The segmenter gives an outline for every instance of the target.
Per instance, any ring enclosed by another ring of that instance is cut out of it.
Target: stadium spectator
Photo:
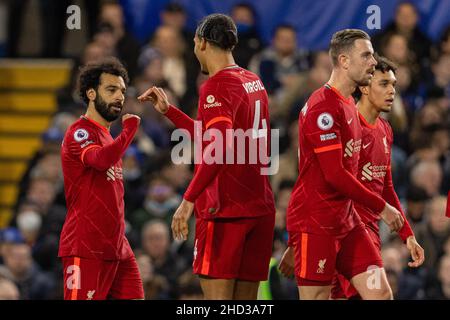
[[[237,26],[238,36],[238,43],[233,51],[236,63],[243,68],[247,68],[250,61],[253,56],[262,50],[262,41],[259,36],[257,22],[257,15],[253,6],[247,3],[238,3],[233,6],[231,10],[231,16]]]
[[[422,188],[426,191],[428,196],[433,197],[439,195],[441,183],[442,183],[442,169],[438,162],[434,160],[428,161],[422,161],[415,165],[411,171],[410,176],[411,183],[415,186]]]
[[[9,248],[8,252],[4,257],[4,265],[0,265],[0,275],[13,281],[19,289],[20,295],[20,299],[29,300],[35,300],[48,299],[52,298],[53,292],[55,288],[55,280],[49,275],[41,271],[32,258],[31,249],[27,244],[18,242],[20,243],[15,243]]]
[[[308,69],[309,65],[308,52],[298,48],[297,39],[297,31],[293,26],[286,24],[281,24],[276,27],[272,41],[271,47],[265,49],[259,54],[253,58],[249,65],[250,69],[259,75],[266,89],[269,94],[281,94],[285,88],[289,86],[292,81],[297,77],[299,73]]]
[[[171,162],[167,162],[161,170],[161,174],[175,189],[178,194],[183,194],[192,178],[192,173],[190,170],[189,165],[185,164],[175,164]]]
[[[416,54],[415,62],[425,66],[430,54],[431,42],[429,38],[419,29],[419,19],[420,17],[416,7],[412,2],[407,1],[403,1],[397,6],[394,20],[379,33],[372,38],[376,48],[378,48],[383,39],[390,34],[395,33],[403,36],[406,40],[409,49]]]
[[[181,4],[174,2],[169,2],[163,9],[160,14],[161,25],[165,26],[169,26],[176,29],[180,32],[185,43],[188,47],[193,41],[194,34],[188,30],[187,25],[187,21],[188,17],[187,13],[185,9]]]
[[[427,93],[438,90],[442,90],[447,98],[450,98],[450,53],[441,53],[431,65],[432,75],[432,81],[428,84],[427,89]]]
[[[177,279],[186,268],[186,262],[181,258],[171,252],[171,243],[168,225],[163,220],[155,219],[149,222],[142,228],[142,249],[149,256],[154,267],[154,273],[161,276],[165,277],[169,284],[171,293],[170,294],[171,298],[175,298],[175,291]]]
[[[143,283],[145,296],[145,300],[162,300],[169,299],[169,285],[166,278],[160,275],[155,274],[153,265],[150,257],[146,254],[142,252],[136,252],[136,258]]]
[[[196,94],[196,78],[200,71],[200,67],[198,63],[192,63],[196,61],[193,50],[188,50],[194,46],[193,38],[195,34],[188,29],[187,23],[188,15],[185,8],[180,3],[170,2],[164,8],[161,12],[160,17],[162,26],[168,26],[177,30],[183,40],[183,47],[189,49],[183,51],[183,59],[185,63],[186,71],[186,91],[181,99],[182,106],[192,99],[195,99]]]
[[[101,7],[99,17],[100,24],[109,24],[112,28],[112,34],[114,38],[115,47],[114,48],[116,55],[124,64],[128,71],[130,79],[133,79],[137,74],[137,61],[140,49],[140,45],[133,35],[126,30],[123,10],[120,4],[116,1],[105,1]]]
[[[188,85],[193,81],[188,79],[192,74],[188,73],[189,64],[193,63],[186,61],[185,56],[187,45],[182,41],[182,37],[180,31],[171,26],[163,25],[158,27],[153,36],[153,38],[150,44],[142,50],[139,60],[143,60],[145,56],[154,55],[153,51],[156,49],[162,56],[162,67],[164,78],[167,82],[169,86],[174,92],[178,99],[182,99],[188,91]]]
[[[450,234],[450,220],[445,217],[446,201],[446,197],[442,196],[435,196],[428,205],[425,212],[427,223],[416,228],[416,238],[422,245],[426,254],[424,265],[429,268],[431,272],[436,271],[438,261],[444,251],[444,245]]]
[[[407,188],[406,199],[406,211],[408,219],[414,232],[418,226],[425,223],[425,209],[427,201],[430,199],[428,195],[424,189],[411,185]]]
[[[289,125],[287,134],[288,138],[288,146],[285,151],[280,154],[279,159],[279,170],[277,174],[271,177],[271,182],[274,190],[278,190],[280,185],[283,180],[295,180],[298,170],[298,121],[294,121]]]
[[[319,51],[312,54],[312,66],[307,72],[307,73],[293,79],[293,83],[289,87],[284,98],[275,106],[278,106],[284,117],[288,117],[289,120],[297,119],[301,108],[303,107],[309,95],[314,91],[326,83],[332,70],[332,65],[327,51]]]
[[[149,221],[155,219],[160,219],[165,221],[167,225],[170,225],[172,216],[179,205],[181,201],[181,197],[175,193],[173,186],[169,184],[166,180],[157,176],[150,181],[146,197],[142,207],[131,214],[130,221],[134,227],[140,232],[145,224]]]
[[[440,40],[436,47],[437,47],[435,51],[435,55],[437,55],[441,53],[446,54],[450,54],[450,25],[448,25],[444,30],[442,33]]]
[[[450,300],[450,255],[447,253],[446,255],[442,256],[439,262],[439,267],[437,277],[438,281],[436,285],[430,288],[427,293],[427,298],[435,300]]]
[[[178,300],[203,300],[204,296],[203,295],[198,277],[192,274],[190,269],[179,276],[177,282],[177,286],[176,295]]]

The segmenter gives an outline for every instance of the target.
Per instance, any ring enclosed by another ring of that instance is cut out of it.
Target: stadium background
[[[234,8],[241,1],[183,0],[174,5],[166,0],[122,0],[116,5],[113,1],[0,0],[0,299],[62,299],[62,273],[60,261],[56,258],[59,235],[65,215],[65,204],[59,154],[60,144],[66,128],[82,114],[85,108],[76,94],[75,81],[79,65],[104,56],[115,55],[127,65],[132,81],[127,91],[126,110],[143,118],[139,133],[124,157],[124,170],[127,234],[137,256],[147,299],[181,299],[202,298],[198,281],[191,273],[193,245],[192,237],[185,243],[174,242],[169,232],[170,220],[192,175],[190,165],[172,165],[170,158],[172,124],[154,112],[151,105],[137,103],[136,96],[152,85],[163,86],[170,94],[170,101],[192,115],[196,114],[197,87],[205,78],[198,75],[198,64],[192,52],[192,33],[199,18],[213,12],[231,13],[238,24],[240,41],[235,53],[238,64],[259,73],[269,93],[272,127],[280,129],[280,172],[271,179],[276,197],[277,217],[269,282],[261,286],[260,299],[297,299],[295,283],[280,276],[274,267],[284,250],[286,242],[285,215],[289,195],[297,174],[297,115],[309,94],[328,79],[331,69],[326,50],[331,35],[337,30],[347,27],[358,27],[371,33],[376,50],[399,64],[397,94],[393,110],[387,117],[394,129],[393,170],[395,187],[419,242],[425,248],[426,260],[425,265],[415,271],[407,267],[409,253],[396,236],[382,228],[383,260],[396,299],[450,299],[450,221],[445,215],[446,196],[450,183],[450,15],[450,1],[427,0],[399,6],[400,1],[349,1],[299,0],[255,1],[253,13],[245,8]],[[68,30],[66,8],[73,3],[81,7],[81,30]],[[381,10],[381,30],[367,30],[367,6],[377,4]],[[120,124],[112,127],[113,136],[120,132]]]

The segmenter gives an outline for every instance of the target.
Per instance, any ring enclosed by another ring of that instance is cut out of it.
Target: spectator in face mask
[[[243,68],[247,68],[252,57],[262,49],[262,42],[258,34],[256,22],[256,13],[254,9],[250,4],[244,3],[239,3],[234,6],[231,11],[231,16],[236,24],[238,35],[238,43],[234,49],[234,55],[236,63]]]
[[[165,179],[156,176],[150,183],[144,203],[142,208],[135,211],[130,218],[130,222],[134,228],[140,231],[146,222],[152,219],[158,218],[166,221],[167,225],[170,225],[172,216],[177,208],[181,201],[181,197],[175,193],[173,186],[168,183]]]
[[[47,271],[57,272],[60,266],[59,262],[56,258],[58,250],[59,237],[65,217],[65,210],[51,210],[45,214],[39,204],[29,199],[26,199],[19,204],[17,212],[11,223],[12,226],[17,227],[23,237],[23,241],[30,245],[32,249],[33,258],[42,270]]]
[[[59,235],[66,216],[66,208],[60,204],[55,203],[56,198],[57,196],[55,183],[45,177],[36,176],[31,179],[28,188],[24,197],[19,200],[17,213],[18,213],[24,210],[19,207],[25,204],[30,205],[42,215],[42,233],[54,233]],[[17,214],[11,222],[12,227],[17,225]]]
[[[31,245],[35,243],[39,235],[41,229],[42,223],[42,219],[41,215],[37,210],[29,209],[24,209],[18,213],[17,218],[17,224],[18,228],[24,237],[27,243]]]

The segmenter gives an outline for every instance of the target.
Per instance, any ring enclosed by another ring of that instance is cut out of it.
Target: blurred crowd
[[[202,297],[198,280],[192,273],[194,220],[191,224],[191,237],[185,242],[173,241],[170,230],[171,219],[192,176],[193,167],[185,164],[174,165],[170,157],[171,147],[178,141],[171,141],[172,124],[154,110],[150,103],[139,103],[135,97],[153,85],[165,88],[171,102],[193,117],[196,117],[198,88],[205,79],[193,54],[193,34],[186,29],[187,14],[182,5],[171,3],[160,12],[161,24],[143,47],[127,30],[122,7],[114,2],[106,1],[97,7],[98,14],[90,19],[92,33],[82,55],[75,60],[70,84],[58,92],[59,109],[47,131],[42,136],[43,146],[34,156],[22,180],[14,216],[9,228],[1,230],[0,249],[0,299],[62,299],[63,293],[61,261],[57,258],[59,236],[65,217],[65,204],[60,155],[60,145],[66,129],[86,110],[77,95],[76,80],[79,66],[112,54],[122,60],[129,71],[131,82],[126,94],[125,111],[142,117],[142,124],[135,139],[123,158],[127,236],[135,252],[144,284],[146,299],[196,299]],[[450,183],[450,26],[443,30],[439,42],[433,42],[418,28],[419,16],[413,4],[402,3],[397,8],[394,20],[384,29],[372,35],[375,51],[397,63],[397,93],[391,113],[382,115],[391,123],[394,133],[392,168],[395,187],[418,241],[425,249],[426,260],[422,267],[415,269],[408,268],[409,252],[396,234],[391,234],[386,227],[381,226],[382,258],[396,299],[450,299],[450,219],[445,217],[446,196]],[[280,130],[279,174],[271,177],[276,203],[276,225],[269,281],[260,294],[260,298],[297,299],[295,280],[281,277],[275,267],[286,246],[285,216],[291,190],[297,177],[298,113],[311,93],[328,81],[332,67],[327,51],[312,52],[298,43],[295,27],[285,24],[276,27],[270,44],[265,44],[258,35],[254,8],[245,3],[235,5],[229,13],[237,24],[240,39],[234,53],[237,64],[259,74],[270,97],[271,127]],[[111,130],[114,137],[121,131],[118,120]]]

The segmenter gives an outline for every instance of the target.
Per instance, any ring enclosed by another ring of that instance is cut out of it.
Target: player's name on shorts
[[[171,158],[173,163],[178,164],[192,164],[192,149],[194,153],[193,159],[195,164],[240,164],[261,165],[261,175],[273,175],[277,173],[279,168],[279,129],[270,129],[270,152],[268,149],[268,129],[257,129],[251,128],[246,130],[240,129],[227,129],[225,135],[219,130],[215,128],[209,128],[202,133],[202,121],[194,121],[194,129],[195,135],[193,141],[188,130],[182,129],[177,129],[172,132],[171,141],[179,141],[171,150]],[[204,144],[206,146],[203,151]]]
[[[252,93],[260,91],[265,90],[265,89],[261,81],[259,80],[254,80],[256,81],[248,82],[242,84],[247,93]]]

